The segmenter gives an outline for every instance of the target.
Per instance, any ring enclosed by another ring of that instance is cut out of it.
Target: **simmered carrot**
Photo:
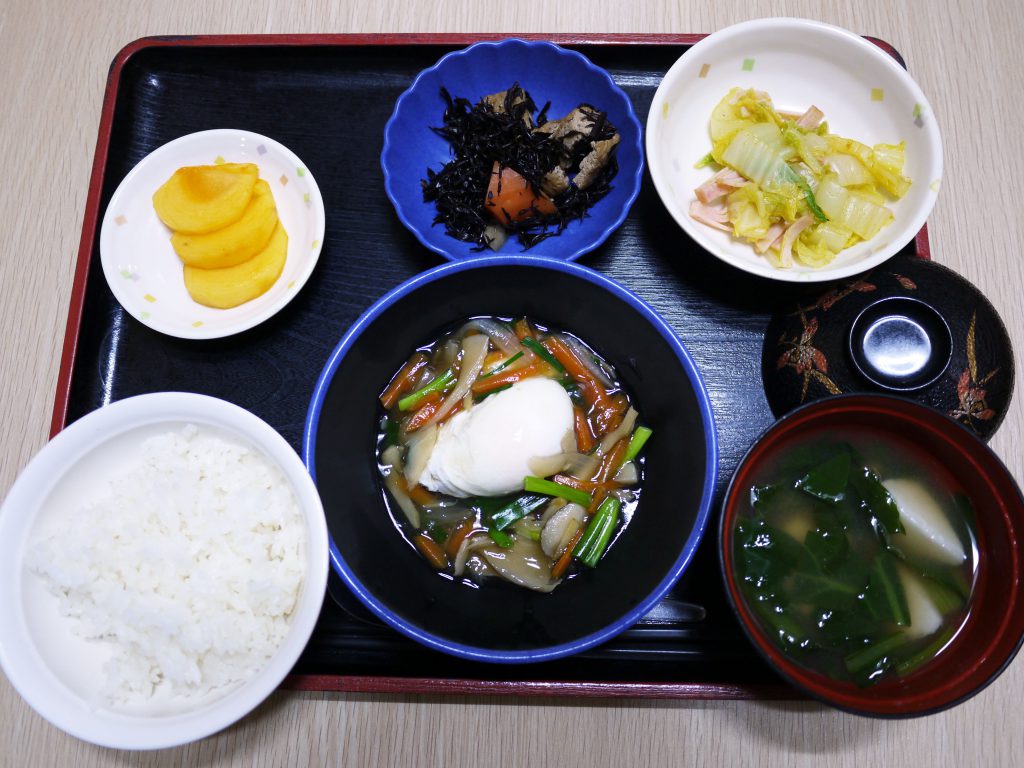
[[[428,358],[422,353],[416,353],[399,371],[390,382],[388,386],[380,396],[380,401],[384,407],[390,409],[401,395],[412,389],[416,376],[428,362]]]
[[[627,437],[617,441],[612,448],[603,458],[593,479],[596,484],[603,484],[615,476],[615,475],[622,466],[629,442],[629,438]]]
[[[602,385],[566,344],[553,335],[543,342],[545,347],[565,369],[568,374],[578,383],[584,398],[592,407],[591,414],[595,433],[600,436],[610,431],[621,417],[623,411],[622,402],[612,398]]]
[[[478,378],[472,386],[472,392],[477,395],[484,394],[493,390],[543,372],[547,370],[547,365],[542,361],[538,360],[525,367],[514,370],[500,372],[486,378]]]
[[[436,496],[424,487],[418,484],[408,489],[407,493],[412,501],[418,505],[423,506],[434,504],[437,500]]]
[[[610,495],[610,488],[606,485],[600,485],[594,493],[592,502],[591,503],[586,510],[588,515],[593,515]]]
[[[551,575],[553,579],[561,578],[571,562],[573,555],[573,550],[584,533],[584,529],[581,527],[572,538],[567,547],[551,570]]]
[[[441,408],[442,404],[440,396],[438,395],[422,406],[414,413],[405,426],[405,432],[410,433],[424,426],[431,417]]]
[[[552,216],[557,214],[557,208],[549,198],[536,192],[527,179],[509,167],[502,167],[499,161],[494,161],[484,204],[487,211],[500,223],[505,226],[515,222],[523,221],[538,216]]]
[[[413,540],[415,545],[433,567],[439,570],[444,570],[450,564],[443,548],[424,533],[418,533]]]
[[[592,432],[588,419],[582,408],[574,405],[574,426],[577,448],[580,453],[590,453],[596,445],[596,440]]]
[[[445,548],[446,553],[450,559],[454,560],[463,541],[467,537],[473,532],[475,526],[475,522],[474,518],[469,518],[458,525],[449,537],[446,543]]]
[[[513,326],[513,330],[518,338],[521,340],[525,338],[536,338],[534,331],[528,320],[522,318],[517,320]]]

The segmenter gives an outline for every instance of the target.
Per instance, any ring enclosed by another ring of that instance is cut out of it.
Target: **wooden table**
[[[868,0],[840,5],[806,0],[680,2],[669,0],[561,0],[555,3],[384,2],[249,0],[186,0],[168,3],[37,0],[5,0],[0,6],[0,155],[6,163],[0,186],[0,317],[4,334],[0,355],[0,435],[4,435],[0,487],[5,494],[20,470],[46,440],[107,64],[125,43],[144,35],[229,32],[707,32],[749,18],[780,14],[817,18],[885,39],[901,51],[935,109],[943,132],[946,166],[942,193],[929,223],[933,258],[961,272],[984,291],[1002,314],[1017,348],[1024,348],[1022,215],[1024,70],[1018,44],[1024,29],[1015,0],[946,0]],[[911,722],[875,721],[842,714],[810,703],[598,701],[279,693],[233,728],[195,745],[157,753],[118,753],[85,744],[54,729],[27,706],[0,676],[0,766],[184,765],[445,764],[663,765],[686,763],[733,766],[754,765],[1010,765],[1024,753],[1024,661],[1017,660],[989,689],[951,712]],[[1023,417],[1019,396],[992,445],[1020,481],[1024,476]]]

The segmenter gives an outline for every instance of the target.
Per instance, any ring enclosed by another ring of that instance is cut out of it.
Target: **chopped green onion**
[[[514,543],[512,536],[494,528],[488,528],[488,534],[496,544],[500,547],[507,549],[512,547]]]
[[[548,502],[547,496],[521,496],[490,515],[490,525],[493,529],[501,531]]]
[[[585,492],[560,483],[532,476],[525,476],[524,481],[524,490],[531,493],[539,493],[562,498],[585,507],[589,506],[593,500],[592,496]]]
[[[517,360],[521,358],[524,354],[523,352],[519,352],[502,362],[502,363],[486,373],[480,375],[478,378],[482,379],[487,378],[505,369]]]
[[[564,367],[550,352],[534,339],[527,337],[521,340],[522,345],[540,357],[551,366],[560,374],[565,374],[566,371]]]
[[[512,383],[507,383],[480,395],[474,395],[474,402],[477,403],[481,402],[492,395],[508,389],[512,387]]]
[[[598,563],[609,543],[617,522],[621,503],[615,496],[609,496],[600,506],[573,551],[573,556],[586,565],[592,568]]]
[[[623,464],[636,458],[652,434],[652,430],[644,426],[640,426],[635,429],[628,445],[626,453],[623,460]]]
[[[398,401],[398,406],[401,411],[406,411],[412,408],[420,402],[426,396],[434,392],[442,392],[455,382],[456,378],[451,369],[447,369],[442,375],[437,377],[423,387]]]

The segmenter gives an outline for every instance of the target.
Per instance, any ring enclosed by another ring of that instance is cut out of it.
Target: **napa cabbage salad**
[[[698,163],[698,167],[713,166],[718,171],[694,191],[697,199],[691,202],[690,215],[697,221],[748,242],[777,267],[788,268],[798,262],[811,267],[824,267],[846,248],[873,238],[895,218],[887,204],[904,196],[912,182],[903,174],[905,142],[871,146],[830,133],[822,111],[813,105],[801,115],[776,111],[768,93],[735,87],[715,106],[710,119],[711,152]]]

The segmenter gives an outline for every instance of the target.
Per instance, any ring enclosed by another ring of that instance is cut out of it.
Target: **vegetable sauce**
[[[392,515],[405,535],[433,568],[451,578],[475,581],[493,575],[523,587],[547,593],[583,568],[595,568],[629,521],[638,503],[643,476],[643,448],[652,431],[638,424],[638,414],[611,367],[583,342],[567,333],[552,331],[525,318],[515,319],[484,317],[472,319],[415,351],[380,396],[383,409],[377,447],[379,467]]]

